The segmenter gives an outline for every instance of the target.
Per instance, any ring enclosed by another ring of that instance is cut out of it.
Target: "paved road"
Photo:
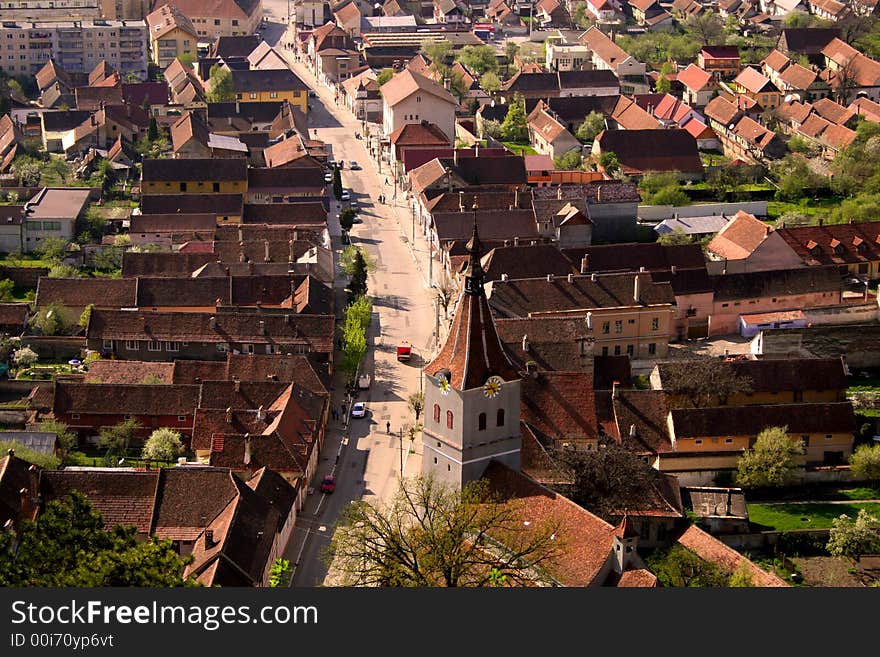
[[[379,193],[391,196],[362,142],[353,136],[361,127],[345,108],[335,106],[331,91],[319,85],[303,64],[292,61],[292,52],[283,48],[277,49],[291,60],[293,70],[320,95],[311,100],[310,127],[318,130],[318,137],[331,146],[333,159],[357,160],[362,170],[343,170],[343,185],[359,203],[363,223],[354,225],[351,242],[364,248],[377,265],[368,280],[368,290],[374,301],[373,319],[368,336],[369,351],[363,368],[373,377],[370,389],[362,392],[356,401],[365,401],[368,409],[366,418],[331,422],[315,480],[285,555],[296,566],[292,586],[310,586],[332,584],[321,558],[340,512],[352,499],[389,500],[396,490],[403,462],[405,475],[417,474],[420,466],[420,438],[412,446],[408,437],[400,437],[401,428],[414,422],[406,401],[409,395],[419,389],[420,367],[432,354],[435,311],[421,263],[425,259],[424,243],[415,252],[410,245],[411,220],[406,208],[378,204]],[[408,364],[396,360],[396,343],[408,338],[416,353]],[[337,475],[337,487],[333,495],[322,495],[317,489],[325,473]],[[337,214],[340,207],[333,201],[330,226],[335,249],[341,247]],[[274,45],[284,36],[283,26],[270,25],[263,37]],[[338,409],[344,387],[340,374],[334,380],[334,403]],[[337,279],[337,299],[344,304],[344,274]],[[282,7],[279,17],[286,11],[286,2],[274,0],[274,5]],[[270,11],[277,10],[271,1],[263,3]],[[391,435],[386,432],[386,421],[391,423]]]

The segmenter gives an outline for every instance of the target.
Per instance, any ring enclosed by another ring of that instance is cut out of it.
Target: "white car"
[[[366,411],[366,407],[364,402],[358,402],[352,405],[351,412],[351,416],[354,418],[361,418],[365,417]]]
[[[341,201],[346,202],[350,200],[350,195],[348,191],[344,190],[341,194]]]
[[[325,182],[329,184],[330,183],[332,182],[333,178],[332,174],[330,173],[326,173],[324,177]]]
[[[365,373],[366,374],[361,374],[358,378],[358,387],[361,389],[368,389],[370,385],[371,379],[370,375]]]

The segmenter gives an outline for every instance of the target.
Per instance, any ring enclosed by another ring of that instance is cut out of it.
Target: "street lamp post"
[[[402,426],[399,430],[400,442],[400,447],[399,451],[400,455],[400,474],[402,480],[404,472],[403,455],[403,430]]]

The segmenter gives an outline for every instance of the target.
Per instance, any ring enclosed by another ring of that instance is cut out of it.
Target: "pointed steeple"
[[[481,262],[481,244],[479,239],[477,221],[477,213],[478,207],[475,196],[472,208],[473,212],[473,230],[471,239],[466,243],[466,249],[469,254],[469,263],[465,275],[465,284],[464,293],[471,295],[482,296],[484,292],[483,284],[484,280],[484,273]]]
[[[484,385],[490,376],[498,376],[505,381],[519,380],[519,373],[510,362],[498,337],[484,288],[484,272],[481,262],[482,248],[479,238],[476,219],[478,208],[475,197],[472,208],[474,215],[473,235],[467,244],[469,263],[465,273],[464,288],[459,300],[457,313],[443,347],[431,363],[424,368],[431,377],[445,371],[452,387],[463,391]]]

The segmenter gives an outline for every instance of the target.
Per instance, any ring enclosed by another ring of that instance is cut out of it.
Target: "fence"
[[[749,201],[747,202],[717,203],[699,204],[684,206],[658,205],[639,205],[637,212],[638,219],[645,221],[662,221],[666,219],[704,216],[723,215],[732,217],[739,209],[759,217],[768,215],[768,201]]]

